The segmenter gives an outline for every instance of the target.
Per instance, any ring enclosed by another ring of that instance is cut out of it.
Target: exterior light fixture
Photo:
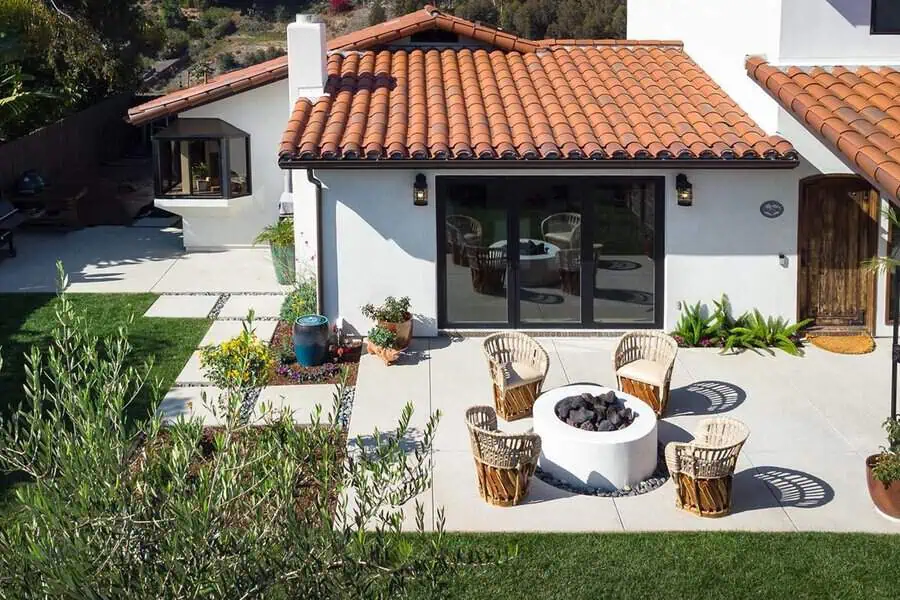
[[[413,190],[414,206],[428,206],[428,192],[427,181],[425,175],[421,173],[416,175]]]
[[[693,196],[692,185],[685,174],[677,174],[676,179],[677,205],[687,207],[692,206],[693,200]]]

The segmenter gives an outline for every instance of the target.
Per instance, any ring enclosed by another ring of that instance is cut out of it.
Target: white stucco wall
[[[280,81],[181,113],[179,118],[219,118],[250,134],[251,156],[252,198],[233,199],[227,207],[184,209],[184,240],[187,249],[207,249],[250,246],[260,230],[278,218],[278,202],[284,186],[284,176],[277,164],[277,149],[289,115],[287,103],[288,86],[286,81]]]
[[[679,316],[678,302],[710,301],[727,292],[737,313],[750,308],[796,320],[798,191],[800,178],[816,173],[806,164],[795,170],[685,170],[694,188],[694,206],[677,207],[673,188],[676,172],[669,170],[567,171],[560,176],[665,176],[666,180],[664,327],[671,330]],[[325,313],[330,319],[341,317],[363,334],[370,325],[360,312],[362,304],[381,301],[387,295],[410,295],[417,320],[417,335],[434,335],[437,330],[437,302],[435,177],[442,175],[488,175],[525,176],[522,171],[428,172],[430,196],[429,207],[413,207],[410,191],[416,171],[386,170],[376,171],[317,171],[324,184],[323,242]],[[784,216],[769,220],[758,213],[761,202],[778,199],[785,207]],[[786,254],[789,266],[781,267],[778,254]],[[553,173],[533,172],[544,177]]]
[[[782,26],[777,60],[783,64],[812,65],[835,64],[897,64],[900,59],[900,35],[870,35],[870,18],[871,2],[867,0],[783,0],[781,4]]]

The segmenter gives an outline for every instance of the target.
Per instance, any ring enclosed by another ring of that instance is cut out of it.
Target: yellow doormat
[[[823,349],[834,353],[851,355],[871,353],[875,347],[875,341],[869,334],[863,333],[850,335],[807,335],[807,339],[811,344]]]

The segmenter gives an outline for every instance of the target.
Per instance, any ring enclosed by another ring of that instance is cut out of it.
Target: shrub
[[[251,34],[257,34],[266,32],[271,30],[272,28],[271,24],[259,18],[251,16],[243,16],[240,20],[239,28],[242,33]]]
[[[283,3],[275,6],[272,13],[273,17],[273,20],[280,23],[290,21],[290,12]]]
[[[682,313],[671,335],[678,341],[679,345],[685,347],[707,347],[716,345],[719,333],[714,317],[705,317],[699,300],[694,306],[685,304]]]
[[[896,419],[888,418],[883,425],[888,437],[888,446],[883,448],[873,468],[873,474],[875,478],[886,485],[900,481],[900,418]]]
[[[397,348],[397,334],[394,332],[382,326],[375,326],[369,330],[367,337],[368,341],[377,346],[384,348],[389,348],[393,349]]]
[[[757,308],[739,318],[742,324],[732,327],[729,331],[724,346],[725,351],[737,348],[756,350],[763,349],[772,353],[771,348],[777,348],[789,354],[797,356],[802,355],[804,351],[796,344],[799,340],[799,332],[813,320],[808,319],[792,325],[782,317],[764,317]]]
[[[374,0],[371,5],[369,12],[369,25],[371,26],[383,23],[387,18],[386,11],[382,0]]]
[[[294,246],[294,229],[293,218],[280,218],[275,224],[267,226],[259,233],[255,240],[255,243],[268,243],[274,246],[289,247]]]
[[[270,370],[274,361],[268,345],[257,337],[252,326],[254,314],[251,310],[241,332],[237,337],[217,345],[212,345],[201,348],[201,366],[210,383],[223,390],[233,390],[242,396],[246,392],[263,387],[267,383]]]
[[[403,297],[398,299],[392,296],[387,297],[382,305],[377,307],[371,304],[364,305],[361,309],[362,314],[366,317],[372,320],[390,323],[402,323],[410,318],[410,301],[409,297]]]
[[[358,450],[348,455],[346,437],[335,417],[346,389],[346,371],[326,419],[318,408],[309,426],[297,427],[285,413],[265,426],[239,425],[232,406],[223,426],[212,428],[185,419],[164,427],[158,415],[133,427],[127,417],[128,405],[145,384],[148,368],[127,368],[130,348],[126,329],[103,341],[91,335],[89,326],[62,293],[54,339],[45,349],[33,348],[28,357],[26,395],[11,417],[0,424],[0,470],[21,472],[31,480],[17,490],[17,509],[6,516],[0,535],[0,590],[9,598],[126,598],[137,600],[164,598],[352,598],[407,597],[414,586],[428,587],[425,597],[442,596],[442,586],[463,566],[480,557],[448,549],[441,517],[435,534],[424,533],[424,508],[416,503],[418,539],[401,532],[403,505],[428,488],[431,476],[431,450],[439,413],[430,416],[410,450],[412,406],[404,407],[395,431],[379,434],[377,445],[359,442]]]
[[[200,17],[200,21],[204,28],[211,29],[217,25],[231,20],[234,14],[234,10],[224,7],[211,7],[205,10],[204,10]]]
[[[211,28],[210,33],[213,39],[220,39],[233,34],[237,31],[237,27],[232,17],[219,22]]]
[[[216,59],[217,67],[220,72],[226,72],[237,68],[239,65],[234,54],[230,51],[219,54]]]
[[[316,283],[314,279],[306,278],[296,284],[294,288],[286,297],[282,305],[280,312],[280,320],[293,324],[300,317],[306,315],[317,313],[317,296]]]
[[[161,53],[164,59],[178,58],[185,55],[189,49],[190,40],[187,33],[178,29],[167,29],[165,32],[165,41]]]

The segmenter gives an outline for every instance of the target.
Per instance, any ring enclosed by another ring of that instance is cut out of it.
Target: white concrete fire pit
[[[649,405],[630,395],[615,390],[616,396],[636,415],[634,421],[620,431],[586,431],[570,425],[556,415],[556,405],[565,398],[586,393],[597,396],[607,393],[611,389],[600,385],[579,384],[556,388],[543,393],[537,398],[533,411],[534,432],[541,436],[542,449],[539,461],[540,468],[560,481],[578,487],[587,487],[604,491],[612,491],[634,486],[652,475],[657,465],[657,417]]]

